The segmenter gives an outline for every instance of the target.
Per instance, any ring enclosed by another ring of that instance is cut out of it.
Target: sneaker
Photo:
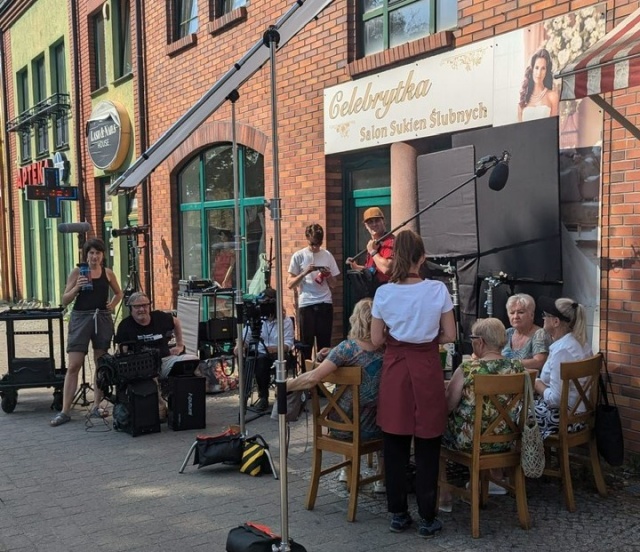
[[[384,481],[380,480],[373,482],[373,492],[377,494],[382,494],[386,493],[386,486]]]
[[[453,497],[449,496],[448,498],[441,498],[439,502],[439,506],[438,508],[440,512],[449,513],[453,512],[452,511],[453,501]]]
[[[424,519],[420,520],[417,531],[419,536],[423,538],[433,538],[436,534],[442,530],[443,525],[436,517],[433,520],[429,522]]]
[[[399,533],[404,531],[411,526],[412,522],[412,518],[408,512],[403,512],[405,513],[394,514],[389,528],[390,532]]]
[[[339,472],[338,477],[338,481],[346,483],[348,480],[347,468],[342,468]]]
[[[488,494],[491,495],[506,495],[507,493],[507,489],[491,481],[490,480],[488,487]],[[469,489],[470,483],[471,482],[467,482],[465,486],[466,489]]]

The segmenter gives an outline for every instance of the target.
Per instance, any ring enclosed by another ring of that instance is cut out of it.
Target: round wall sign
[[[87,136],[89,153],[95,167],[107,171],[112,171],[118,169],[124,161],[129,151],[131,135],[131,123],[125,107],[117,101],[103,101],[95,106],[87,123]]]

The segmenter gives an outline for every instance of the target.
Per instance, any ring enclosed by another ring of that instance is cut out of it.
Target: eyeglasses
[[[308,243],[310,246],[315,247],[319,247],[321,246],[323,242],[321,241],[313,241],[309,240]]]
[[[472,340],[478,339],[482,339],[482,337],[480,336],[475,335],[471,335],[470,338]]]
[[[137,309],[142,309],[146,308],[150,306],[150,303],[145,303],[143,304],[138,304],[130,305],[130,307]]]

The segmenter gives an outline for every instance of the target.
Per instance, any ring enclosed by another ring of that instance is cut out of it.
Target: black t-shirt
[[[115,338],[115,343],[120,344],[130,342],[138,342],[138,344],[146,347],[158,349],[162,358],[171,355],[168,343],[173,334],[174,326],[174,319],[172,315],[161,311],[156,310],[151,312],[150,316],[151,320],[149,325],[144,326],[139,324],[130,316],[121,321],[118,327]]]

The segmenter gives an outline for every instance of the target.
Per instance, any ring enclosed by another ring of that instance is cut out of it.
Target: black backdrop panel
[[[429,257],[477,256],[478,246],[476,211],[476,197],[475,188],[472,182],[427,210],[419,217],[420,231]],[[419,156],[417,162],[419,208],[421,210],[472,177],[475,163],[474,146],[467,146]]]
[[[507,149],[512,155],[509,167],[509,178],[504,189],[500,191],[491,190],[487,185],[491,172],[477,180],[476,193],[480,260],[478,270],[478,277],[495,276],[502,272],[511,280],[551,283],[560,282],[562,278],[560,223],[558,151],[558,117],[551,117],[529,122],[471,131],[453,136],[452,143],[455,148],[474,144],[477,159],[487,155],[499,155]],[[455,226],[456,220],[452,216],[449,223]]]

